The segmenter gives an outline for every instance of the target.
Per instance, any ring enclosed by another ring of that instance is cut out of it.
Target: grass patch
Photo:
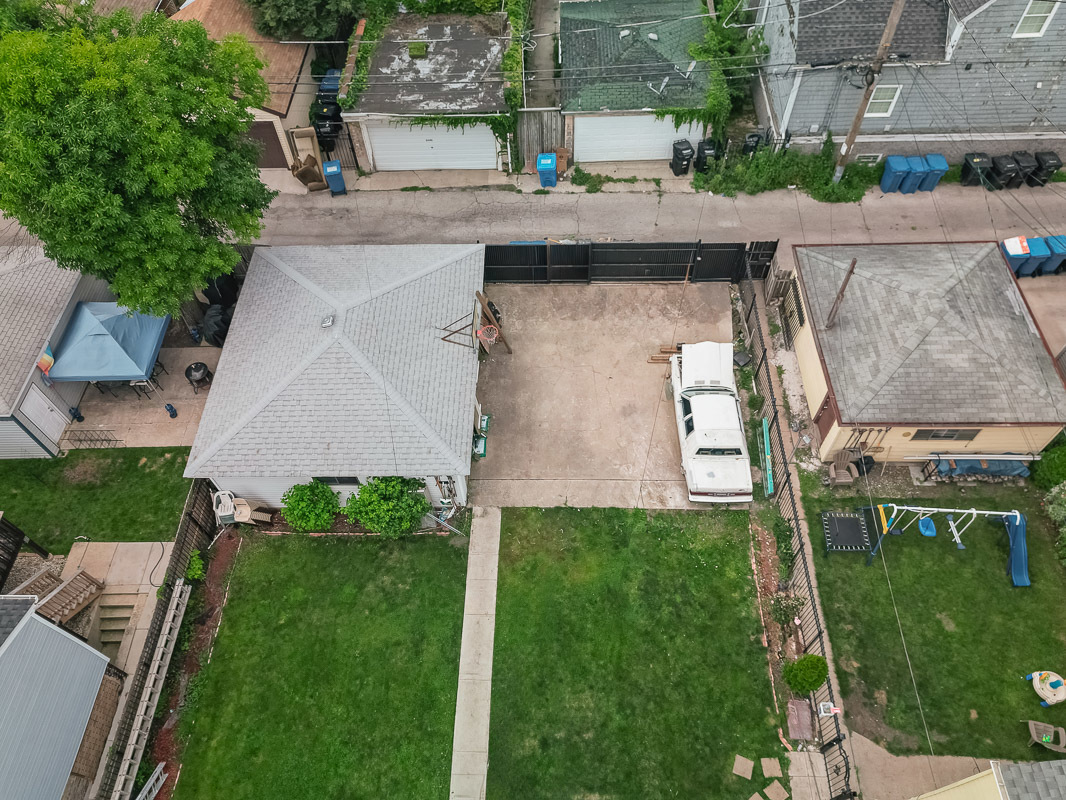
[[[51,552],[61,554],[69,552],[75,537],[84,536],[97,541],[169,541],[174,537],[190,483],[182,476],[188,457],[189,448],[121,448],[117,449],[73,450],[65,458],[0,460],[0,509],[10,521]]]
[[[836,156],[834,144],[830,137],[819,153],[805,154],[791,149],[776,151],[764,147],[750,157],[739,156],[714,162],[707,173],[695,173],[692,186],[698,191],[734,197],[741,193],[752,195],[795,186],[820,202],[859,202],[869,188],[879,183],[884,164],[870,165],[853,162],[847,166],[839,184],[832,183]]]
[[[1041,510],[1039,493],[1005,485],[972,487],[943,486],[920,490],[921,497],[906,497],[909,504],[993,510],[1016,508],[1027,515],[1031,588],[1014,588],[1006,574],[1007,547],[1002,524],[978,520],[962,535],[966,550],[956,551],[943,517],[934,517],[939,534],[933,539],[922,538],[913,525],[901,536],[886,537],[884,554],[935,754],[1025,760],[1056,757],[1042,748],[1029,748],[1024,718],[1066,725],[1066,706],[1043,709],[1030,684],[1018,678],[1032,671],[1066,665],[1066,609],[1061,602],[1066,588],[1066,572],[1053,555],[1054,528]],[[898,753],[929,753],[928,747],[881,560],[866,568],[864,555],[839,554],[816,559],[818,582],[850,725]],[[804,476],[804,504],[813,529],[822,510],[846,510],[869,504],[866,496],[833,497],[810,476]]]
[[[433,188],[429,186],[418,185],[416,186],[409,186],[401,187],[399,191],[403,192],[433,191]]]
[[[437,536],[391,541],[291,537],[246,539],[234,569],[228,604],[211,663],[203,669],[192,701],[181,718],[181,734],[188,739],[176,799],[226,798],[233,800],[294,800],[306,798],[446,798],[449,786],[467,553]]]
[[[584,186],[587,193],[597,193],[601,191],[604,185],[611,183],[623,183],[634,184],[639,180],[636,176],[632,176],[621,178],[595,173],[589,173],[578,165],[575,166],[573,175],[571,179],[572,184],[578,186]]]
[[[546,195],[550,194],[549,190],[545,188],[541,188],[533,191],[532,194],[535,195]]]
[[[761,757],[781,756],[754,599],[747,512],[647,513],[633,509],[504,509],[498,587],[488,789],[489,797],[539,799],[610,797],[615,800],[673,797],[749,798],[753,784],[730,774],[735,753]]]

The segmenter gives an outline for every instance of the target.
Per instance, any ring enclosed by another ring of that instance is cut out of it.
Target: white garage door
[[[483,125],[454,128],[439,126],[414,126],[377,121],[364,123],[375,167],[378,171],[456,169],[497,169],[497,140],[491,129]]]
[[[694,147],[702,132],[702,124],[683,125],[677,130],[670,118],[658,120],[651,114],[629,116],[575,116],[574,141],[575,154],[574,158],[576,162],[654,160],[669,160],[672,155],[672,143],[679,139],[687,139]]]

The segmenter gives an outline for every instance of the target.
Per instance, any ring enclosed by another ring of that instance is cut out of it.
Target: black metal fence
[[[2,590],[5,583],[23,546],[30,548],[43,558],[47,558],[49,554],[47,550],[35,542],[9,520],[5,518],[3,512],[0,510],[0,590]]]
[[[754,283],[752,270],[739,283],[743,322],[753,360],[755,389],[765,399],[761,410],[767,421],[769,457],[764,478],[768,491],[771,478],[773,486],[772,500],[790,527],[793,553],[788,569],[788,582],[793,595],[806,601],[799,615],[799,631],[804,653],[816,653],[828,659],[827,635],[822,625],[807,555],[808,549],[801,530],[798,509],[799,487],[794,485],[789,468],[790,453],[786,450],[782,433],[782,420],[772,380],[773,364],[768,360],[757,303],[758,288]],[[823,703],[835,708],[836,700],[831,682],[827,680],[813,695],[822,754],[826,764],[830,796],[834,800],[847,800],[856,796],[850,785],[850,761],[843,744],[845,737],[838,715],[829,713],[824,716],[816,712]]]
[[[592,242],[562,244],[545,241],[485,246],[485,283],[534,283],[651,282],[678,281],[708,282],[712,281],[739,282],[750,268],[757,280],[765,277],[777,246],[777,241],[745,243],[695,242],[663,243]]]
[[[122,762],[135,725],[140,700],[152,668],[152,664],[174,592],[176,581],[184,576],[194,550],[206,551],[216,531],[216,523],[212,505],[211,484],[208,480],[194,479],[181,516],[160,594],[148,630],[143,650],[130,684],[130,688],[108,756],[96,800],[110,800],[118,779]]]

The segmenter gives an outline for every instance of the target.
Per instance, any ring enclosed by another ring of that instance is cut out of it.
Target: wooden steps
[[[43,596],[39,595],[39,602],[36,609],[39,614],[57,623],[64,623],[68,621],[97,598],[104,587],[103,583],[93,577],[83,569],[79,569],[74,575],[53,588],[51,592]]]
[[[41,599],[50,594],[63,583],[62,579],[47,566],[42,568],[26,581],[12,590],[9,594],[18,595],[34,595]]]

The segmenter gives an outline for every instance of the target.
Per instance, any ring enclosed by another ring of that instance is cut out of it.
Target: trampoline
[[[869,552],[871,544],[865,517],[862,513],[831,512],[823,512],[821,515],[826,544],[826,552]]]

